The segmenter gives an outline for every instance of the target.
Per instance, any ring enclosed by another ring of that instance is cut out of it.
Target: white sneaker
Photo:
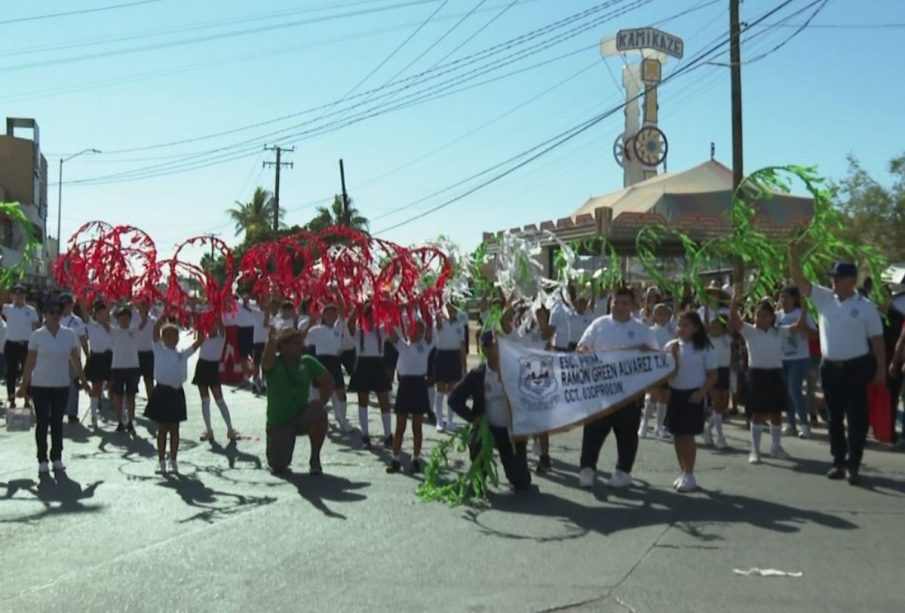
[[[65,471],[66,467],[61,460],[57,460],[52,463],[54,471]]]
[[[454,433],[458,431],[459,428],[457,424],[453,422],[445,422],[445,427],[446,431],[450,433]]]
[[[664,427],[660,427],[657,432],[657,436],[662,439],[667,439],[671,438],[671,436],[667,429]]]
[[[42,474],[46,474],[50,472],[50,467],[48,462],[39,462],[39,466],[38,471]]]
[[[445,432],[445,423],[441,420],[437,420],[436,425],[436,430],[439,434]]]
[[[647,426],[643,423],[639,429],[638,434],[639,438],[645,439],[649,437],[649,432]]]
[[[349,424],[348,420],[343,419],[339,421],[340,431],[345,434],[350,433],[354,428]]]
[[[749,454],[748,461],[749,464],[761,464],[761,456],[759,452],[755,451],[751,451]]]
[[[772,446],[770,454],[771,456],[777,459],[786,460],[791,459],[791,456],[786,452],[782,446]]]
[[[159,474],[164,474],[167,472],[166,465],[165,461],[160,459],[158,467],[156,471]]]
[[[625,488],[630,486],[633,482],[631,475],[620,470],[616,469],[615,471],[606,484],[608,487],[615,488]]]
[[[801,429],[799,433],[799,438],[803,440],[807,440],[812,438],[812,434],[810,424],[803,423]]]
[[[787,435],[792,434],[796,431],[794,426],[790,424],[786,424],[782,429],[782,434]]]
[[[672,484],[674,489],[677,489],[682,482],[684,477],[684,474],[680,474],[673,482]]]
[[[677,487],[677,491],[685,493],[694,491],[697,489],[697,485],[696,480],[693,474],[687,474],[682,477],[681,481]]]
[[[175,473],[179,472],[177,460],[173,459],[169,460],[168,468],[169,472]]]
[[[724,450],[728,448],[728,445],[723,435],[719,435],[715,441],[715,448],[719,450]]]
[[[705,430],[703,434],[703,445],[706,446],[712,446],[714,445],[714,441],[712,435],[709,431]]]
[[[591,468],[582,468],[579,475],[579,487],[588,489],[593,488],[595,476],[595,471]]]

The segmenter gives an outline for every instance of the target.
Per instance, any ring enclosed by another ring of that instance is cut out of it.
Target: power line
[[[443,62],[453,55],[472,40],[476,37],[517,4],[521,0],[512,0],[509,4],[503,7],[502,10],[488,20],[484,25],[474,32],[458,45],[434,63],[431,67],[432,69]]]
[[[39,15],[27,17],[17,18],[0,21],[0,25],[6,25],[10,24],[52,19],[62,17],[94,13],[132,7],[160,2],[161,0],[139,0],[137,1],[100,7]]]

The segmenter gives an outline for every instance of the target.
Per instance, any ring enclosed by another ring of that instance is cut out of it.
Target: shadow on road
[[[328,517],[345,520],[345,516],[330,509],[324,501],[339,502],[357,502],[366,500],[366,496],[352,490],[359,490],[370,486],[370,482],[352,482],[347,479],[330,475],[322,475],[314,476],[306,474],[288,472],[275,476],[295,486],[300,496],[306,500]]]
[[[169,474],[156,484],[164,488],[173,490],[187,506],[200,510],[195,514],[178,522],[183,523],[200,520],[210,524],[222,518],[275,502],[277,498],[266,496],[253,496],[238,494],[216,490],[208,486],[197,477],[178,474]]]
[[[1,523],[26,523],[43,519],[51,516],[76,513],[88,513],[100,510],[101,505],[87,505],[82,502],[93,497],[97,488],[104,481],[97,481],[84,487],[79,483],[69,478],[65,472],[59,471],[52,476],[48,474],[41,474],[37,483],[31,479],[12,480],[7,483],[0,483],[0,487],[6,487],[6,492],[0,500],[24,500],[16,497],[20,492],[30,496],[23,499],[41,504],[42,510],[17,517],[0,519]]]
[[[224,456],[227,460],[230,468],[235,468],[237,461],[239,461],[251,464],[257,469],[262,469],[262,462],[259,456],[250,453],[244,452],[239,449],[236,441],[230,441],[225,447],[216,441],[210,442],[210,449],[213,453]]]

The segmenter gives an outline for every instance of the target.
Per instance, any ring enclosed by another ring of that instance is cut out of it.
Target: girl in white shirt
[[[730,369],[732,349],[732,339],[728,329],[728,321],[725,315],[717,315],[707,324],[708,336],[717,356],[717,381],[709,396],[712,413],[705,424],[704,439],[704,445],[713,445],[718,449],[723,450],[728,447],[723,430],[723,422],[729,406],[730,374]],[[713,430],[717,434],[714,440]]]
[[[205,425],[205,431],[201,437],[202,441],[214,441],[210,412],[210,399],[212,394],[227,426],[227,435],[230,441],[238,440],[238,434],[232,426],[230,413],[222,392],[219,370],[221,357],[223,353],[225,341],[223,322],[217,321],[207,337],[203,341],[200,347],[199,359],[197,361],[192,384],[197,386],[201,397],[202,407],[202,414]]]
[[[393,440],[391,432],[392,416],[390,412],[389,393],[391,386],[382,358],[383,341],[387,336],[386,331],[374,321],[372,304],[367,303],[362,307],[361,315],[367,331],[358,326],[357,309],[353,309],[348,321],[349,334],[355,339],[357,354],[355,366],[349,384],[349,389],[358,393],[358,409],[363,449],[371,449],[368,423],[368,399],[370,392],[374,392],[378,399],[384,433],[383,446],[388,449],[392,447]]]
[[[186,401],[183,385],[187,379],[187,361],[203,343],[204,337],[200,332],[192,345],[184,349],[177,349],[180,335],[179,328],[174,324],[165,323],[166,318],[162,316],[155,322],[152,332],[153,348],[155,360],[153,378],[155,383],[146,414],[147,417],[158,423],[157,444],[159,467],[158,472],[164,473],[168,470],[165,461],[166,442],[169,434],[170,446],[169,472],[178,473],[177,457],[180,438],[179,434],[180,422],[187,420]]]
[[[112,341],[108,330],[110,319],[110,313],[107,305],[100,301],[94,302],[92,316],[86,327],[89,350],[86,361],[85,372],[91,387],[89,393],[91,423],[93,428],[98,428],[98,413],[104,385],[110,380],[112,364]]]
[[[670,382],[669,398],[667,407],[666,424],[674,438],[675,451],[682,474],[672,484],[680,492],[694,491],[697,487],[694,471],[696,456],[695,436],[704,430],[704,400],[717,381],[717,365],[716,356],[699,315],[691,310],[681,314],[678,320],[678,339],[670,342],[665,348],[676,356],[678,367]]]
[[[323,306],[319,323],[313,326],[308,330],[305,342],[310,351],[327,370],[333,378],[335,386],[332,398],[333,411],[342,432],[347,433],[352,431],[346,417],[346,405],[347,399],[345,381],[340,356],[344,340],[349,337],[340,318],[337,305],[331,303]]]
[[[422,445],[422,417],[430,412],[429,398],[427,384],[427,363],[432,344],[432,326],[427,326],[421,321],[416,321],[407,339],[399,337],[395,330],[390,332],[389,339],[398,352],[397,370],[399,383],[394,409],[396,416],[396,428],[393,443],[393,458],[386,472],[395,473],[401,471],[401,450],[407,422],[410,414],[412,419],[413,453],[411,468],[411,473],[419,473],[422,469],[420,456]],[[408,322],[403,319],[404,328],[408,328]]]
[[[639,437],[648,438],[648,424],[651,417],[656,416],[656,433],[659,438],[668,438],[669,434],[664,425],[668,396],[668,382],[649,391],[646,405],[642,417],[641,425],[639,429]],[[654,324],[650,327],[658,348],[662,349],[676,337],[675,323],[672,318],[672,311],[665,303],[659,303],[653,308],[652,313]]]

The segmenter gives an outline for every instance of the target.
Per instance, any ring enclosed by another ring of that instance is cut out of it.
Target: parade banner
[[[502,338],[498,342],[500,356],[502,384],[510,405],[510,431],[513,438],[520,439],[544,433],[565,430],[614,412],[649,388],[665,381],[675,371],[676,361],[671,353],[631,349],[592,353],[557,353],[530,349]]]

